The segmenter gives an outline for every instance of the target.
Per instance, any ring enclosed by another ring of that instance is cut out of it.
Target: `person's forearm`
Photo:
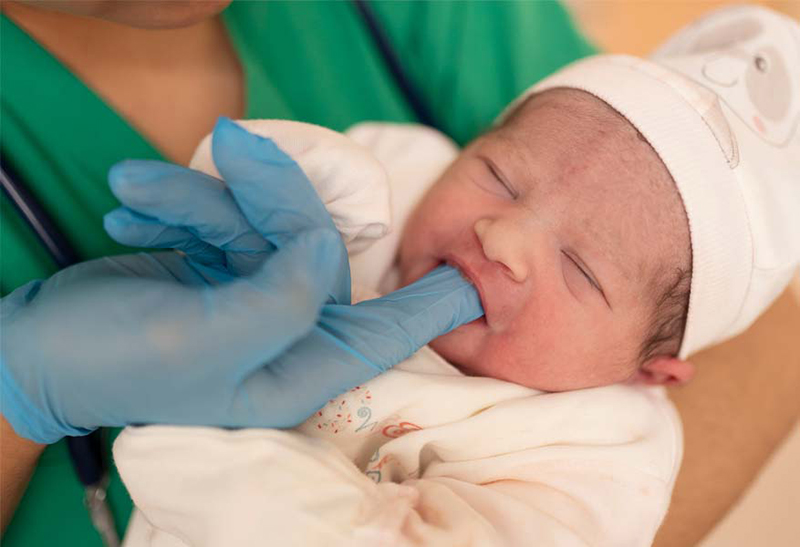
[[[4,416],[0,415],[0,535],[4,532],[26,488],[39,457],[45,446],[21,437],[17,435]]]
[[[655,547],[688,547],[696,545],[724,516],[750,484],[773,451],[790,430],[800,415],[800,340],[797,335],[800,330],[800,307],[794,294],[787,290],[762,318],[743,335],[692,358],[699,372],[691,384],[669,390],[684,423],[685,455],[668,515],[654,543]]]

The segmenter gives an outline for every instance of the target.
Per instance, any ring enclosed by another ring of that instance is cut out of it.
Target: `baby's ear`
[[[681,385],[686,383],[691,380],[694,375],[695,371],[694,365],[687,361],[681,360],[675,357],[665,356],[657,356],[647,361],[630,379],[629,383],[637,384],[658,385]]]

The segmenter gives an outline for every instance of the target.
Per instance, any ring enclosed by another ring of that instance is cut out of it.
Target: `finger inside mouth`
[[[457,264],[453,262],[445,260],[441,260],[437,267],[439,266],[446,265],[457,270],[464,279],[474,287],[475,287],[478,293],[484,313],[482,316],[466,324],[469,325],[488,325],[486,317],[486,308],[483,294],[479,289],[472,277]]]

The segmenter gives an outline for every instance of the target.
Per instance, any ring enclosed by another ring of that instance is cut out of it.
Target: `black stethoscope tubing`
[[[94,524],[107,546],[118,545],[112,517],[105,496],[105,488],[108,482],[108,468],[102,442],[102,430],[98,429],[88,436],[66,438],[71,459],[77,475],[86,490],[86,501]],[[21,216],[32,230],[57,266],[61,269],[80,262],[80,257],[56,223],[13,170],[0,158],[0,179],[2,189]],[[352,0],[355,8],[364,22],[390,74],[419,122],[432,127],[438,127],[427,106],[402,68],[401,62],[366,0]]]
[[[414,113],[419,123],[441,130],[430,111],[415,87],[402,68],[402,64],[378,20],[366,0],[352,0],[355,6],[364,21],[387,68],[406,101]]]
[[[49,215],[34,196],[30,193],[19,177],[12,176],[12,171],[0,156],[0,182],[3,191],[19,213],[34,232],[60,270],[80,261],[77,253]],[[102,478],[104,471],[103,460],[100,454],[95,454],[100,431],[96,434],[82,437],[67,437],[70,453],[81,481],[85,486],[97,484]]]
[[[12,175],[11,169],[0,159],[0,180],[4,192],[43,245],[60,270],[80,261],[78,255],[45,210],[22,183],[16,174]]]
[[[112,514],[106,498],[106,488],[108,484],[108,470],[103,449],[103,431],[98,429],[88,435],[79,437],[67,437],[66,441],[73,467],[84,489],[85,499],[93,524],[104,539],[104,543],[109,547],[119,545]],[[30,227],[59,269],[63,269],[79,262],[79,256],[50,215],[0,156],[0,185],[3,191],[17,211]]]

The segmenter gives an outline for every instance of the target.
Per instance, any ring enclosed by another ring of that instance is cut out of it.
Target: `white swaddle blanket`
[[[495,379],[465,376],[426,347],[420,352],[388,372],[336,398],[295,430],[228,430],[194,427],[151,426],[125,429],[114,445],[115,461],[138,509],[125,540],[127,547],[255,545],[305,546],[587,546],[649,546],[666,511],[683,450],[679,420],[663,389],[617,385],[563,393],[546,393]],[[261,130],[297,159],[331,210],[339,197],[335,220],[358,253],[350,257],[356,293],[368,294],[392,285],[392,262],[404,221],[425,190],[458,152],[446,137],[422,127],[364,123],[347,134],[368,148],[344,146],[345,136],[326,142],[328,131],[286,121]],[[353,183],[373,185],[382,175],[390,181],[395,230],[366,249],[388,224],[389,210],[359,211],[375,203],[387,204],[388,192],[373,189],[368,193],[339,190]],[[278,134],[287,126],[294,132],[291,146]],[[363,173],[349,173],[363,162]]]

